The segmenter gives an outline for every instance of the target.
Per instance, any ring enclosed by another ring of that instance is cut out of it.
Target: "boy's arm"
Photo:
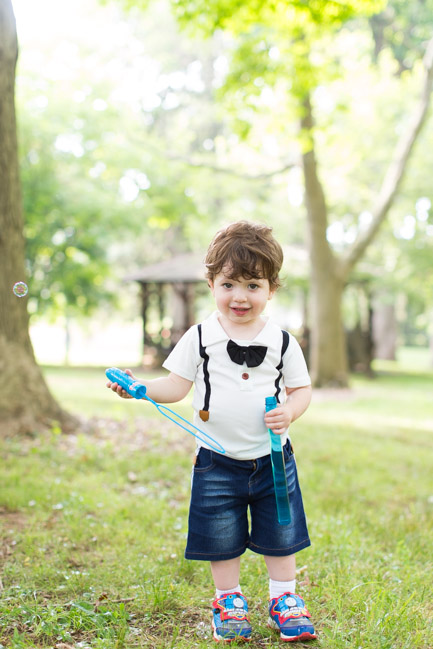
[[[168,376],[144,381],[136,378],[128,368],[124,371],[135,380],[146,387],[146,394],[153,400],[158,403],[173,403],[182,400],[189,392],[192,386],[193,382],[171,372]],[[115,382],[108,381],[107,386],[123,398],[132,398],[122,387]]]
[[[282,435],[290,425],[290,424],[302,415],[308,407],[311,400],[312,390],[311,385],[295,388],[286,388],[287,399],[285,403],[270,411],[265,414],[265,420],[266,426],[272,430],[276,434]]]

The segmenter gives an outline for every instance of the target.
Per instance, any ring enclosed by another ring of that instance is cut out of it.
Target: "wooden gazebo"
[[[205,254],[187,253],[144,267],[135,273],[126,277],[124,281],[136,281],[140,285],[141,299],[141,313],[143,324],[143,365],[156,365],[165,357],[191,325],[195,324],[195,312],[196,298],[198,294],[203,294],[206,286],[204,259]]]

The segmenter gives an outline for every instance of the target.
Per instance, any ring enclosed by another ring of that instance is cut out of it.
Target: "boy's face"
[[[240,277],[234,279],[229,277],[224,270],[208,282],[215,300],[216,305],[221,315],[232,323],[250,325],[255,323],[265,309],[267,303],[273,296],[275,289],[271,290],[268,279],[247,279]]]

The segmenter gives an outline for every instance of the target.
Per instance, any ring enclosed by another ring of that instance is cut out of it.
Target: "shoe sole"
[[[295,636],[288,636],[282,633],[277,623],[273,620],[269,618],[268,627],[274,630],[280,631],[280,639],[287,642],[304,641],[312,640],[317,639],[317,635],[315,633],[311,633],[307,631]]]
[[[217,635],[215,625],[212,619],[213,639],[217,642],[221,642],[228,643],[241,640],[242,641],[249,642],[251,639],[251,631],[249,636],[237,635],[235,636],[230,638],[226,638],[222,636]]]

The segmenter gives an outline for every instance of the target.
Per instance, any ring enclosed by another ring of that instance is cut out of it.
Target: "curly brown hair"
[[[272,235],[272,228],[264,225],[246,221],[240,221],[231,224],[217,232],[209,246],[205,260],[207,270],[206,277],[213,282],[216,275],[223,271],[232,279],[243,277],[247,279],[268,279],[272,291],[280,286],[279,274],[283,260],[282,248]]]

